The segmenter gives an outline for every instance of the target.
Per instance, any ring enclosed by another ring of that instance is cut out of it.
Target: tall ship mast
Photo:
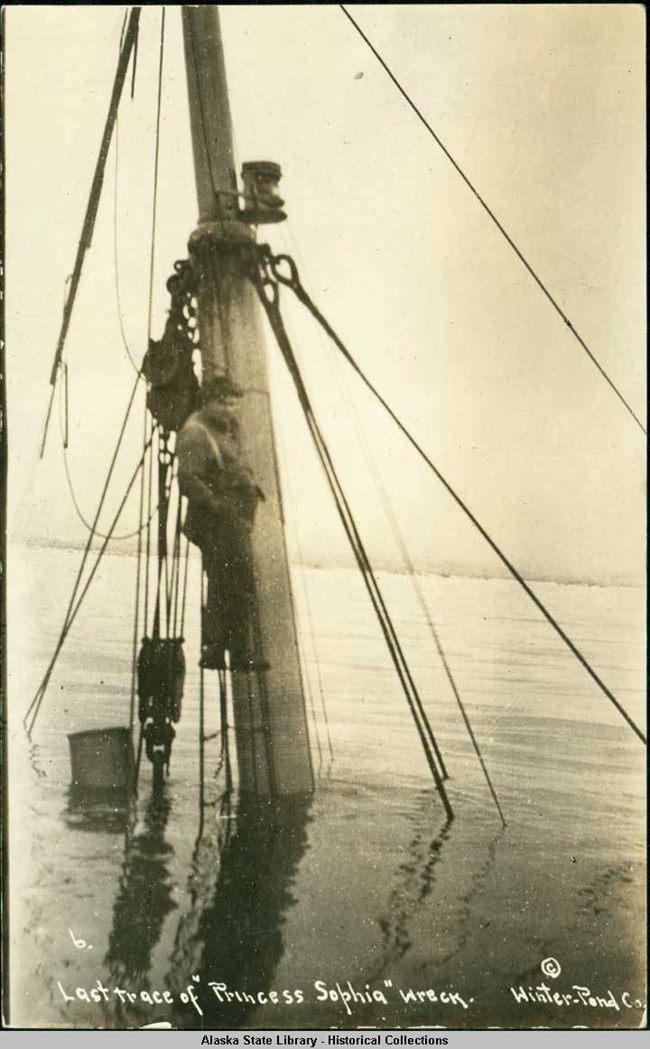
[[[282,517],[282,509],[260,306],[248,275],[254,224],[285,217],[273,188],[280,174],[275,164],[249,164],[245,171],[244,196],[240,196],[234,163],[232,131],[218,9],[209,5],[182,8],[183,32],[199,216],[199,225],[190,238],[190,258],[199,277],[197,298],[203,384],[214,389],[221,379],[238,390],[240,450],[264,496],[257,511],[252,544],[258,660],[269,665],[252,671],[232,671],[236,739],[241,791],[286,794],[309,792],[313,783],[295,618]]]
[[[227,733],[229,703],[233,709],[239,793],[244,797],[266,798],[309,794],[314,786],[295,617],[287,555],[262,324],[264,314],[291,377],[326,482],[383,635],[430,772],[448,819],[454,815],[446,790],[447,766],[306,386],[280,307],[281,291],[290,290],[319,325],[557,635],[639,739],[645,742],[644,732],[364,372],[303,286],[295,260],[260,242],[257,231],[286,217],[279,192],[280,166],[272,159],[244,163],[240,188],[234,164],[233,138],[218,8],[208,5],[181,9],[199,223],[189,239],[188,259],[179,261],[167,285],[172,300],[162,340],[151,339],[136,379],[146,381],[148,413],[141,461],[141,523],[148,469],[147,538],[143,617],[140,623],[140,552],[139,546],[134,643],[130,746],[137,734],[136,782],[143,749],[153,766],[155,782],[168,770],[176,723],[180,718],[185,667],[182,630],[185,602],[181,550],[185,534],[185,559],[191,542],[201,549],[204,572],[201,626],[201,710],[206,676],[217,672],[223,736]],[[135,52],[140,9],[134,7],[125,25],[112,95],[51,375],[52,395],[62,366],[62,353],[86,250],[91,242],[107,156],[129,63]],[[419,594],[430,631],[501,821],[505,820],[478,741],[424,601]],[[56,652],[24,719],[32,731],[58,654],[90,582],[79,595],[78,578]],[[444,147],[445,153],[590,357],[594,356],[473,185]],[[157,565],[152,585],[149,570],[152,475],[157,474]],[[616,396],[641,430],[642,424],[618,388],[595,361]],[[422,122],[436,136],[369,41],[363,37]],[[407,566],[410,560],[394,516],[393,528]],[[163,50],[161,36],[157,134],[159,129]],[[91,528],[84,563],[92,543],[97,517]],[[43,440],[44,448],[52,403],[51,397]],[[158,142],[156,138],[155,181],[158,176]]]
[[[127,8],[122,25],[93,12],[120,40],[103,86],[96,166],[77,178],[86,206],[60,314],[47,304],[58,331],[41,447],[40,497],[55,450],[61,453],[72,506],[86,531],[79,565],[74,535],[58,541],[55,509],[30,565],[34,617],[16,730],[11,710],[11,764],[29,787],[12,804],[12,850],[30,869],[12,880],[13,1011],[70,1026],[295,1029],[474,1026],[600,1022],[631,1026],[643,1016],[641,953],[620,928],[643,906],[639,771],[646,738],[633,649],[635,601],[621,586],[570,585],[553,562],[551,579],[534,574],[543,560],[595,557],[559,493],[537,521],[519,487],[543,475],[539,435],[554,433],[553,453],[574,440],[593,452],[574,420],[610,411],[620,429],[600,442],[631,446],[645,428],[633,391],[570,314],[562,296],[501,213],[431,116],[440,85],[404,81],[381,36],[401,25],[393,57],[404,57],[429,18],[428,48],[447,54],[437,18],[423,8],[358,16],[355,7],[313,8],[334,25],[324,56],[346,43],[341,127],[355,105],[356,162],[324,168],[327,116],[312,126],[319,172],[293,142],[284,102],[267,115],[263,90],[235,75],[275,61],[278,93],[292,52],[294,9],[276,10],[289,38],[271,55],[260,27],[220,8],[203,5],[169,9]],[[469,251],[445,228],[448,187],[429,200],[439,170],[418,170],[404,143],[414,128],[478,218],[471,275],[450,292],[452,241],[467,264]],[[550,323],[521,346],[525,309],[497,366],[497,305],[510,306],[509,265]],[[95,468],[76,490],[67,447],[82,459],[114,410],[120,412],[106,477]],[[97,303],[108,287],[103,257],[100,292],[90,296],[89,251],[112,232],[116,311],[105,325]],[[290,226],[307,199],[307,238],[325,279],[309,280]],[[483,221],[506,259],[502,273],[488,272],[476,301]],[[588,26],[600,14],[541,12],[542,47],[566,24]],[[573,415],[568,346],[603,396],[592,404],[588,383]],[[253,58],[223,45],[242,27],[258,40]],[[378,104],[388,96],[407,119],[405,140]],[[521,32],[539,17],[524,7],[503,16]],[[296,533],[310,514],[315,542],[305,559]],[[85,355],[70,387],[67,354],[72,340]],[[250,128],[241,166],[225,69],[241,133]],[[367,176],[365,151],[388,166],[389,178]],[[495,422],[494,445],[472,446],[486,420]],[[57,16],[41,14],[42,51],[48,48]],[[501,442],[507,456],[508,480],[488,455]],[[115,161],[113,216],[106,207],[109,158]],[[563,369],[551,401],[550,359],[561,359]],[[460,558],[475,540],[480,553],[464,574]],[[82,379],[96,386],[76,419]],[[510,70],[521,75],[521,60],[509,37]],[[515,418],[524,403],[538,407],[539,419]],[[600,55],[611,46],[604,21],[599,27]],[[618,987],[599,969],[607,952]],[[140,343],[125,337],[137,311]],[[312,85],[307,62],[293,82]],[[555,57],[543,69],[554,91]],[[126,277],[126,221],[133,257]],[[397,172],[413,180],[399,196]],[[446,18],[466,31],[452,4]],[[336,262],[325,243],[330,223]],[[381,120],[392,130],[379,146]]]

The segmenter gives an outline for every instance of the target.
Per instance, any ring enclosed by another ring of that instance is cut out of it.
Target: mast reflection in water
[[[168,972],[163,984],[175,1004],[163,1004],[155,1018],[169,1020],[174,1027],[195,1029],[212,1026],[227,1030],[244,1026],[248,1015],[257,1005],[257,994],[268,991],[284,951],[283,918],[295,899],[291,888],[300,861],[306,850],[308,816],[311,799],[302,797],[247,804],[241,802],[233,815],[231,797],[226,791],[212,805],[203,804],[188,882],[189,907],[178,920]],[[113,922],[104,963],[110,985],[151,989],[152,959],[167,917],[176,907],[170,870],[174,849],[164,838],[171,805],[165,787],[148,801],[142,831],[128,838],[118,892],[113,909]],[[154,1018],[140,1003],[117,1003],[109,1026],[139,1026]],[[192,1004],[180,1000],[190,981],[196,985],[202,1016]],[[238,991],[230,1002],[222,991],[219,1000],[209,983]]]
[[[176,991],[185,986],[189,973],[198,976],[201,989],[202,1026],[228,1030],[244,1026],[248,1016],[257,1006],[257,994],[268,991],[284,951],[283,927],[286,913],[296,899],[292,890],[298,866],[307,848],[307,828],[311,798],[301,796],[248,805],[240,802],[234,833],[225,835],[216,877],[206,878],[205,864],[210,865],[211,841],[209,835],[202,852],[200,840],[195,851],[193,909],[184,921],[179,923],[168,986]],[[175,1005],[174,1026],[197,1028],[199,1018],[193,1008],[180,1003],[178,993],[174,993]],[[230,1002],[223,990],[217,997],[209,983],[239,992]]]
[[[105,964],[113,982],[122,986],[136,986],[147,989],[153,951],[159,940],[165,918],[177,906],[172,897],[172,885],[167,866],[174,849],[165,840],[165,832],[171,805],[164,789],[153,793],[147,807],[142,831],[128,838],[118,892],[113,909],[113,922]]]

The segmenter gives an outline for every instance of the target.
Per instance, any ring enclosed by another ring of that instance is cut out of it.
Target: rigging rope
[[[339,7],[368,47],[405,100],[445,155],[480,204],[506,240],[526,269],[599,372],[644,434],[648,434],[646,429],[624,396],[609,376],[542,280],[537,274],[489,206],[436,133],[399,81],[388,65],[344,5],[340,4]]]
[[[114,253],[116,294],[120,331],[125,350],[136,372],[137,380],[143,379],[142,371],[135,362],[129,347],[124,328],[121,305],[118,268],[117,237],[117,202],[119,141],[118,110],[121,88],[117,92],[117,84],[125,49],[124,35],[127,18],[125,14],[120,43],[120,60],[111,106],[115,103],[116,108],[110,131],[115,127],[115,174],[114,197]],[[91,540],[94,534],[103,539],[107,538],[113,541],[120,541],[139,536],[143,527],[141,519],[138,529],[125,534],[107,536],[96,528],[97,520],[91,525],[81,510],[71,477],[66,451],[68,443],[67,437],[68,429],[68,380],[66,363],[65,368],[65,435],[63,441],[65,474],[73,505],[78,517],[90,534]],[[161,27],[160,60],[157,107],[156,144],[154,167],[154,188],[152,244],[150,266],[149,318],[148,325],[150,334],[151,320],[153,268],[153,253],[155,233],[158,161],[162,74],[162,61],[164,45],[164,11],[163,9]],[[129,47],[134,52],[134,76],[137,57],[138,19],[135,18],[135,36]],[[101,148],[105,151],[104,164],[112,136],[108,132],[109,119]],[[82,240],[89,246],[92,233],[92,224],[89,232],[85,231],[90,218],[87,213]],[[72,274],[72,285],[64,304],[64,318],[74,288],[74,274]],[[155,510],[148,515],[147,525],[152,520]],[[93,224],[99,200],[97,199],[92,220]],[[100,183],[98,192],[102,192]],[[108,483],[112,471],[109,471]]]
[[[176,524],[173,553],[172,573],[171,594],[168,603],[168,618],[172,618],[171,636],[175,637],[178,623],[178,608],[180,589],[180,580],[181,560],[180,556],[182,513],[182,499],[179,492],[178,500]],[[173,614],[171,610],[173,604]]]
[[[139,31],[136,33],[133,50],[133,59],[132,72],[130,96],[132,101],[134,99],[137,69],[138,53]]]
[[[147,531],[147,555],[149,551],[150,525],[153,514],[151,507],[151,455],[149,474],[149,501],[146,527],[142,522],[144,495],[144,468],[148,451],[157,428],[154,422],[147,440],[147,412],[145,404],[145,429],[142,455],[107,534],[98,532],[97,524],[116,462],[139,381],[143,376],[130,354],[122,321],[117,264],[117,208],[118,154],[116,146],[114,229],[115,272],[120,328],[126,350],[137,372],[136,378],[93,523],[89,524],[81,511],[73,487],[66,457],[67,439],[67,381],[65,390],[66,408],[66,432],[63,436],[65,470],[74,506],[80,518],[90,532],[67,610],[58,643],[47,670],[24,718],[28,733],[32,732],[60,651],[79,611],[110,540],[115,537],[113,533],[139,471],[143,471],[140,498],[140,522],[137,531],[128,535],[138,535],[138,551],[130,718],[132,731],[135,718],[135,698],[137,671],[137,646],[142,535],[145,526]],[[51,380],[53,387],[43,441],[43,448],[51,411],[56,374],[61,364],[61,353],[85,250],[89,247],[102,184],[105,164],[113,127],[117,121],[117,109],[126,71],[125,62],[137,42],[138,8],[136,17],[132,14],[121,50],[110,109],[92,189],[70,291],[64,306],[64,320]],[[154,167],[151,246],[149,274],[148,342],[151,336],[155,238],[157,209],[159,153],[165,18],[164,8],[161,17],[161,29]],[[85,566],[95,534],[104,540],[86,582],[77,599]],[[142,743],[142,729],[138,747],[138,773]],[[148,566],[147,562],[145,607],[148,593]],[[168,503],[170,494],[168,490],[165,494]],[[169,597],[168,593],[168,624],[169,630]],[[137,34],[134,44],[133,31]]]
[[[145,557],[145,574],[144,597],[144,618],[145,630],[148,618],[150,573],[151,528],[151,514],[153,495],[153,449],[149,459],[147,490],[147,516],[148,518],[146,532]]]
[[[230,746],[227,701],[227,688],[226,673],[223,669],[218,671],[219,687],[220,719],[221,723],[221,735],[220,764],[216,774],[225,763],[225,774],[226,792],[229,793],[232,789],[232,770],[230,756]]]
[[[161,27],[159,51],[158,87],[157,94],[155,143],[154,158],[152,220],[148,306],[148,319],[147,346],[151,338],[153,292],[155,263],[155,248],[157,213],[158,191],[159,159],[163,72],[165,34],[165,6],[161,12]]]
[[[129,399],[107,475],[102,491],[97,509],[91,527],[77,578],[66,616],[68,615],[72,606],[85,564],[87,559],[98,522],[115,466],[137,390],[139,381],[139,376],[135,382]]]
[[[79,606],[75,604],[85,566],[90,553],[98,522],[107,494],[139,383],[138,375],[131,392],[108,471],[82,557],[81,562],[66,611],[60,643],[43,680],[23,720],[25,726],[35,703],[37,704],[37,714],[62,643],[67,633],[66,628],[71,619],[76,616]],[[93,577],[121,513],[124,504],[137,474],[136,470],[121,505],[102,546],[88,583],[84,589],[79,604],[87,591],[89,583]],[[28,731],[31,732],[35,719],[35,715]],[[144,453],[139,466],[142,466],[144,459]],[[42,690],[42,697],[38,698]]]
[[[166,485],[167,466],[162,462],[162,457],[165,453],[165,436],[162,437],[163,442],[161,451],[161,437],[159,432],[158,463],[158,543],[157,547],[158,563],[153,633],[154,637],[160,637],[160,621],[161,587],[163,576],[163,571],[167,571],[167,531],[169,500],[169,495]]]
[[[145,526],[141,520],[138,528],[127,533],[116,535],[108,536],[97,528],[91,525],[81,509],[71,476],[68,457],[68,406],[67,402],[68,398],[67,392],[68,388],[68,365],[64,364],[65,383],[61,393],[65,395],[65,424],[60,420],[60,425],[62,440],[62,452],[65,475],[73,506],[79,520],[90,534],[101,539],[108,538],[110,542],[123,541],[140,535]]]
[[[139,783],[139,776],[141,764],[141,760],[144,738],[143,725],[141,722],[139,731],[136,762],[135,775],[135,794],[137,794]]]
[[[349,540],[377,616],[412,715],[435,784],[449,818],[453,818],[453,812],[444,785],[444,764],[392,622],[334,466],[312,410],[308,395],[279,312],[279,285],[268,277],[263,279],[258,270],[252,270],[251,276],[295,385],[304,414],[345,531]],[[272,292],[272,299],[267,298],[266,287]],[[439,771],[436,759],[440,762],[443,772]]]
[[[334,761],[334,753],[331,736],[329,720],[324,688],[313,620],[312,610],[307,583],[303,555],[297,518],[294,518],[294,531],[298,552],[298,556],[301,569],[301,577],[305,599],[308,625],[313,653],[316,667],[318,687],[330,758],[326,774],[329,778]],[[299,250],[291,226],[283,223],[280,227],[280,231],[289,237],[294,244],[298,254]],[[288,486],[290,486],[290,470],[286,467],[287,459],[285,451],[284,455],[285,463],[284,473]],[[281,432],[279,430],[280,448],[284,451]],[[290,503],[294,502],[290,494]],[[322,337],[320,329],[318,334]]]
[[[355,416],[357,429],[367,462],[373,475],[386,513],[401,553],[402,559],[411,580],[415,594],[425,619],[451,689],[462,717],[471,742],[480,764],[488,787],[504,827],[506,823],[498,798],[490,777],[478,742],[472,727],[464,704],[444,651],[441,641],[412,561],[403,535],[388,496],[376,463],[358,422]]]
[[[141,522],[137,528],[129,532],[110,536],[96,528],[93,529],[81,509],[76,495],[70,473],[67,452],[64,445],[63,452],[63,457],[64,469],[71,500],[77,516],[80,521],[90,534],[102,539],[108,539],[112,542],[124,541],[132,538],[139,537],[146,527],[148,521],[143,523]],[[155,508],[151,516],[155,516],[156,510]]]
[[[305,568],[297,520],[292,514],[290,518],[298,556],[299,568],[298,573],[301,581],[304,598],[308,630],[317,676],[318,687],[330,758],[327,772],[330,772],[334,759],[328,715],[326,704],[319,658],[308,587],[306,581]],[[319,762],[317,773],[319,777],[323,764],[323,755],[310,675],[305,662],[304,675],[315,733]],[[279,453],[284,467],[283,474],[290,505],[296,505],[293,495],[287,456],[281,431],[277,431]]]
[[[67,362],[64,362],[64,421],[63,444],[64,453],[67,450],[69,441],[69,372]]]
[[[119,267],[118,232],[118,198],[119,176],[119,116],[116,121],[115,138],[115,160],[114,183],[113,216],[113,242],[114,276],[117,314],[120,333],[124,349],[131,364],[137,374],[141,376],[141,370],[136,363],[128,342],[125,329],[120,286]]]
[[[61,650],[87,593],[108,545],[110,536],[118,521],[133,485],[144,462],[145,454],[143,453],[134,471],[118,508],[115,514],[108,534],[99,550],[94,564],[80,594],[77,599],[81,570],[78,575],[57,645],[42,681],[23,719],[23,724],[27,727],[28,735],[31,735],[55,665]],[[31,714],[31,721],[28,727],[26,726]]]
[[[189,556],[189,547],[190,545],[188,537],[185,540],[184,570],[182,597],[181,604],[180,629],[180,635],[184,636],[184,629],[186,601],[188,582]]]
[[[132,738],[135,728],[135,719],[137,684],[139,624],[142,550],[145,483],[146,464],[143,464],[140,481],[139,518],[138,543],[136,565],[136,582],[134,620],[132,662],[132,670],[130,704],[130,715],[129,720]],[[145,399],[143,427],[143,445],[147,445],[149,422],[149,415]]]
[[[412,560],[402,531],[392,506],[378,466],[362,427],[354,404],[339,369],[337,358],[330,360],[340,393],[350,412],[361,448],[368,467],[372,475],[386,515],[414,590],[415,595],[425,620],[466,728],[503,826],[507,825],[479,745],[475,735],[446,656]],[[316,329],[322,337],[322,328]]]
[[[149,260],[149,289],[147,309],[147,348],[151,340],[157,209],[160,131],[162,100],[162,80],[164,53],[165,25],[165,12],[164,7],[161,14],[161,21],[156,111],[156,129],[154,147],[152,209]],[[153,506],[153,461],[154,457],[152,448],[149,458],[146,488],[146,529],[143,610],[143,628],[146,635],[148,621],[150,578],[151,524],[154,513]],[[132,693],[132,705],[135,706],[138,654],[137,650],[139,613],[142,546],[139,541],[138,549],[134,625]],[[149,444],[151,444],[155,432],[158,446],[160,439],[156,425],[152,419]],[[145,500],[145,469],[143,468],[141,483],[141,508]],[[145,402],[145,415],[144,432],[145,442],[148,426],[147,421],[149,413]],[[115,252],[116,276],[117,281],[117,246]],[[143,726],[141,723],[140,736],[142,741]],[[160,502],[155,510],[160,511]]]
[[[301,283],[295,263],[289,256],[272,256],[268,247],[262,245],[261,249],[275,279],[291,289],[323,328],[364,384],[383,407],[392,420],[482,536],[510,574],[519,584],[547,621],[638,737],[645,745],[646,737],[628,713],[522,576],[482,525],[440,470],[409,431],[363,371],[348,349],[313,302]],[[287,264],[291,273],[288,277],[279,269],[282,264]]]
[[[70,288],[65,304],[62,322],[50,376],[51,392],[40,451],[41,458],[44,452],[54,396],[55,385],[60,367],[65,342],[80,281],[86,251],[90,247],[103,184],[105,167],[119,104],[132,49],[136,40],[141,9],[135,6],[131,12],[123,44],[119,57],[106,121],[92,183],[70,284]]]
[[[198,725],[199,739],[199,771],[200,793],[200,819],[202,828],[204,806],[205,762],[204,750],[205,742],[205,710],[204,705],[205,695],[204,668],[200,665],[199,692],[199,721]]]

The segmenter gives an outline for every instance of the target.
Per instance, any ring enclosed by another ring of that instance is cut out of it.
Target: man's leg
[[[203,567],[207,577],[207,589],[206,602],[202,614],[202,640],[201,665],[208,669],[225,669],[225,650],[227,643],[226,625],[224,621],[224,606],[223,583],[221,567],[213,549],[203,550]]]
[[[264,660],[260,647],[259,614],[250,537],[244,533],[239,535],[236,546],[232,551],[231,563],[229,567],[227,589],[228,593],[227,602],[229,613],[229,642],[232,669],[246,671],[268,669],[268,665]]]

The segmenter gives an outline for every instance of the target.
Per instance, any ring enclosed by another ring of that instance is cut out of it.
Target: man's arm
[[[180,491],[195,509],[210,516],[220,512],[219,502],[212,493],[204,478],[204,473],[214,456],[214,452],[201,428],[197,426],[190,426],[178,433],[176,451],[178,463],[178,479]]]
[[[208,515],[219,514],[221,509],[219,502],[212,494],[205,482],[196,474],[182,472],[179,466],[178,478],[180,491],[188,500],[192,507]]]

